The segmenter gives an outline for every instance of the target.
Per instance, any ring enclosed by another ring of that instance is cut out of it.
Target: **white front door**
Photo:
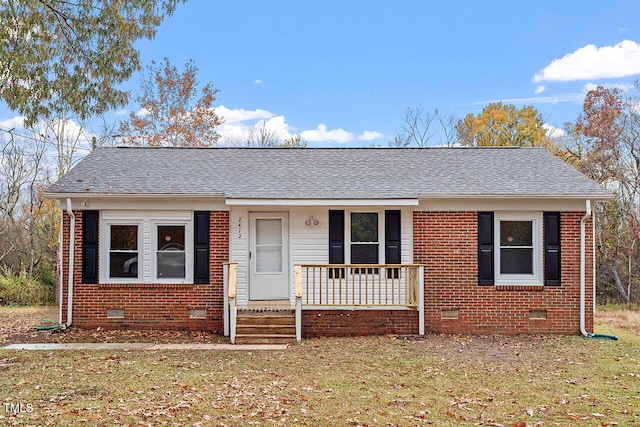
[[[249,262],[250,266],[249,289],[249,300],[266,300],[289,299],[288,224],[288,213],[250,213],[250,245]]]

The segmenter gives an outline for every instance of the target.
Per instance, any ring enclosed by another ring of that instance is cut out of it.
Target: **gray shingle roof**
[[[300,149],[202,148],[173,148],[107,147],[95,149],[47,191],[49,197],[80,193],[86,195],[205,195],[232,198],[283,199],[373,199],[477,196],[610,198],[612,194],[542,148],[422,148],[400,149],[375,148]]]

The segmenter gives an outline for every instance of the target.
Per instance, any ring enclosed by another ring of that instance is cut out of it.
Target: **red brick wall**
[[[431,332],[474,334],[498,333],[503,334],[579,334],[579,279],[580,257],[580,220],[584,213],[561,213],[561,286],[479,286],[477,275],[477,212],[414,212],[414,263],[425,264],[425,329]],[[592,307],[593,303],[593,259],[592,255],[593,241],[591,219],[586,224],[586,330],[593,331]],[[531,310],[546,311],[546,319],[531,319]],[[443,319],[443,315],[452,314],[457,309],[458,319]]]
[[[302,331],[305,338],[317,336],[351,336],[396,334],[405,335],[418,333],[418,312],[414,310],[303,310],[302,315]]]
[[[414,235],[414,263],[425,265],[425,329],[429,332],[482,334],[487,333],[518,334],[579,334],[579,298],[580,220],[584,213],[562,213],[561,218],[562,286],[478,286],[477,281],[477,212],[415,212],[413,217]],[[93,285],[81,283],[81,258],[82,214],[76,213],[73,324],[80,327],[182,329],[205,330],[221,333],[223,329],[223,263],[229,259],[229,213],[224,211],[211,212],[210,284],[200,285],[132,284],[113,284]],[[305,336],[329,336],[385,334],[414,334],[418,332],[418,312],[410,310],[303,310],[303,332]],[[591,219],[586,226],[586,284],[586,330],[593,331],[592,253],[593,243]],[[69,217],[65,212],[63,227],[63,321],[66,320],[69,247]],[[189,319],[189,309],[206,309],[207,319]],[[107,318],[107,309],[125,309],[125,319]],[[546,312],[546,319],[531,319],[531,310]],[[458,319],[443,319],[443,311],[450,313],[457,309]]]
[[[212,211],[210,215],[210,283],[193,285],[153,284],[82,284],[82,212],[76,212],[76,226],[73,305],[73,326],[90,328],[98,326],[113,329],[176,329],[205,330],[222,333],[223,329],[223,263],[229,260],[229,213],[225,211]],[[70,219],[68,213],[63,213],[63,321],[67,320],[67,296]],[[206,309],[206,319],[189,319],[189,309]],[[124,318],[107,318],[107,309],[124,309]]]

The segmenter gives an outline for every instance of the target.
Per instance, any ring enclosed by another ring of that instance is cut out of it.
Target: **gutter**
[[[75,250],[75,222],[76,218],[71,206],[71,198],[66,198],[67,212],[70,217],[70,227],[68,273],[68,295],[67,318],[65,325],[67,328],[72,324],[73,291],[74,265]]]
[[[586,310],[585,296],[586,292],[586,240],[586,232],[585,227],[586,223],[592,216],[591,199],[586,199],[586,214],[580,219],[580,331],[584,338],[601,338],[605,339],[618,340],[617,336],[591,333],[586,332],[585,324]],[[595,308],[595,291],[593,296]],[[595,267],[593,271],[595,281]]]

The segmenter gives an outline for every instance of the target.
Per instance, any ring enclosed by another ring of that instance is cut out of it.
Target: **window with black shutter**
[[[560,213],[556,212],[545,212],[543,216],[544,228],[544,285],[557,286],[561,284],[561,252],[560,243],[561,239],[560,234]]]
[[[401,210],[387,210],[385,213],[385,264],[401,264]],[[387,269],[387,278],[399,278],[399,268],[393,268],[391,269]]]
[[[210,230],[210,215],[209,211],[195,211],[194,216],[195,221],[194,228],[194,284],[206,284],[210,282],[209,271]]]
[[[494,285],[494,212],[478,212],[478,281],[479,285]]]
[[[345,228],[344,220],[345,214],[344,210],[329,210],[329,264],[344,264],[344,250]],[[343,268],[331,268],[329,271],[329,278],[344,278],[345,273]]]
[[[99,217],[99,211],[83,211],[82,218],[83,229],[82,232],[82,282],[88,284],[98,284],[98,253]]]

